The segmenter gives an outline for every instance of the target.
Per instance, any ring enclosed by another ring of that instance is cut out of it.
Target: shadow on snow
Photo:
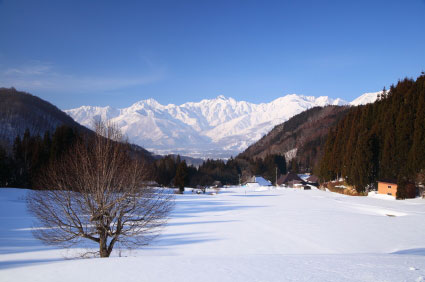
[[[9,201],[20,204],[14,207],[18,210],[9,210],[0,217],[3,222],[0,227],[0,255],[56,250],[63,250],[63,248],[43,245],[40,241],[34,238],[31,231],[34,222],[34,218],[26,213],[24,202],[20,199],[16,201]],[[184,195],[177,199],[175,208],[170,215],[170,219],[176,218],[192,218],[201,216],[204,213],[209,213],[233,211],[244,209],[258,208],[263,206],[238,205],[231,201],[218,200],[194,195]],[[188,233],[161,234],[149,249],[161,248],[165,247],[170,248],[174,246],[193,244],[219,240],[215,238],[209,238],[207,233],[195,233]],[[39,258],[30,259],[26,258],[19,260],[0,261],[0,269],[5,269],[67,260],[64,257],[43,259]],[[233,222],[237,220],[213,220],[199,221],[179,222],[170,222],[165,226],[179,226],[188,225],[211,224]],[[83,242],[67,249],[80,248],[97,248],[97,246],[88,242],[80,241]]]
[[[402,250],[391,253],[392,254],[408,255],[412,255],[425,256],[425,248],[413,248],[415,249],[410,249]]]

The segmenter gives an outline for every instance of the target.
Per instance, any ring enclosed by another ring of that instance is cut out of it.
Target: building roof
[[[303,180],[295,173],[291,172],[285,175],[280,176],[278,180],[277,179],[277,184],[279,185],[286,184],[291,181],[295,180],[300,181],[302,182]]]
[[[393,184],[397,184],[397,180],[393,179],[381,179],[376,182],[388,183]]]
[[[312,182],[315,183],[319,182],[319,178],[317,176],[313,175],[312,175],[306,179],[308,182]]]
[[[260,176],[252,176],[252,177],[248,179],[247,183],[257,183],[261,186],[271,186],[271,182],[267,180]]]

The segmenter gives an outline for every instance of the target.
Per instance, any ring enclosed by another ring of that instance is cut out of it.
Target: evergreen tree
[[[397,183],[398,184],[396,196],[397,199],[405,199],[412,198],[416,197],[416,189],[415,184],[411,182],[405,177],[400,175],[398,178]]]
[[[0,147],[0,187],[6,187],[10,184],[11,176],[11,163],[10,159],[7,154],[6,150],[1,146]]]
[[[393,178],[398,177],[401,184],[398,198],[405,198],[407,194],[412,195],[411,185],[419,172],[425,168],[425,76],[421,75],[416,81],[405,79],[399,82],[396,86],[392,85],[387,93],[384,87],[384,92],[377,102],[363,106],[353,107],[350,111],[335,127],[331,129],[326,141],[323,156],[319,163],[319,175],[321,179],[327,181],[342,173],[348,183],[354,185],[358,191],[362,191],[368,186],[375,183],[379,178]]]
[[[331,169],[333,169],[331,164],[332,156],[333,158],[332,150],[334,146],[336,136],[336,132],[331,128],[328,135],[327,140],[325,144],[324,155],[321,160],[319,164],[319,176],[322,182],[323,181],[329,181],[335,179],[336,175],[334,171]]]
[[[173,156],[169,155],[162,158],[155,163],[155,178],[158,184],[165,186],[169,186],[174,178],[176,173],[177,166],[177,162],[180,158],[179,157],[175,158]]]
[[[360,108],[351,111],[346,118],[347,125],[345,128],[344,135],[349,137],[346,143],[341,143],[342,148],[340,156],[336,155],[332,156],[337,159],[338,157],[342,158],[341,174],[344,178],[349,179],[351,174],[353,164],[352,159],[355,152],[356,144],[357,140],[358,130],[357,126],[358,124],[360,113]]]
[[[417,89],[419,98],[416,107],[416,115],[414,123],[414,131],[412,145],[411,149],[409,153],[409,171],[412,173],[418,173],[421,169],[425,168],[425,79],[423,79],[423,84],[419,83]]]
[[[181,194],[182,193],[184,192],[184,188],[187,183],[188,177],[188,169],[187,165],[185,161],[182,161],[178,166],[176,172],[174,181],[174,185],[179,188]]]
[[[261,161],[261,169],[258,170],[256,174],[260,175],[274,183],[277,177],[282,174],[286,174],[286,161],[284,156],[278,155],[272,154],[274,155],[267,155],[263,161]]]
[[[14,169],[13,176],[14,174],[13,181],[13,186],[18,187],[28,187],[27,180],[28,180],[27,171],[25,165],[25,156],[23,143],[19,135],[15,138],[13,146],[13,151],[14,165],[15,163]]]
[[[296,173],[300,172],[299,171],[299,168],[297,159],[295,158],[293,158],[290,162],[291,172]]]
[[[61,126],[57,127],[53,135],[51,143],[51,151],[50,155],[53,160],[58,159],[69,149],[76,140],[77,136],[75,131],[70,127],[66,126]]]
[[[43,138],[42,145],[42,150],[40,158],[41,158],[41,163],[42,161],[43,165],[47,165],[49,161],[50,157],[51,148],[52,140],[51,142],[50,132],[48,131],[46,131]]]
[[[359,137],[359,141],[357,145],[353,160],[353,171],[351,175],[347,182],[350,184],[353,184],[358,192],[364,192],[368,186],[373,184],[378,174],[378,155],[377,157],[379,151],[377,139],[375,135],[364,136],[360,135]],[[367,135],[369,133],[364,133]]]

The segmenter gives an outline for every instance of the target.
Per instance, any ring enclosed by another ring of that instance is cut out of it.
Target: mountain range
[[[64,111],[79,123],[90,128],[96,119],[109,120],[118,125],[131,142],[158,154],[167,154],[171,153],[204,158],[227,158],[238,154],[267,133],[275,126],[284,122],[293,116],[306,110],[317,106],[334,105],[358,105],[374,102],[380,92],[374,93],[366,93],[349,103],[341,99],[333,99],[326,96],[317,97],[292,94],[276,99],[271,102],[258,104],[233,99],[221,95],[213,99],[205,99],[199,102],[188,102],[181,105],[168,104],[163,105],[152,99],[143,100],[135,103],[127,108],[84,106]]]

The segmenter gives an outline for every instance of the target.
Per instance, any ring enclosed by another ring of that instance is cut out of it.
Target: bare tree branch
[[[159,228],[165,224],[170,211],[173,205],[173,194],[164,189],[143,186],[146,176],[147,169],[144,163],[130,156],[130,148],[128,144],[122,142],[122,134],[114,125],[97,122],[96,127],[96,135],[91,138],[83,138],[59,161],[51,165],[46,171],[40,181],[39,185],[47,190],[29,192],[27,200],[28,210],[37,217],[40,228],[33,229],[34,236],[48,244],[68,247],[80,242],[81,239],[88,239],[99,244],[99,256],[108,257],[116,244],[128,247],[145,245],[158,234]]]

